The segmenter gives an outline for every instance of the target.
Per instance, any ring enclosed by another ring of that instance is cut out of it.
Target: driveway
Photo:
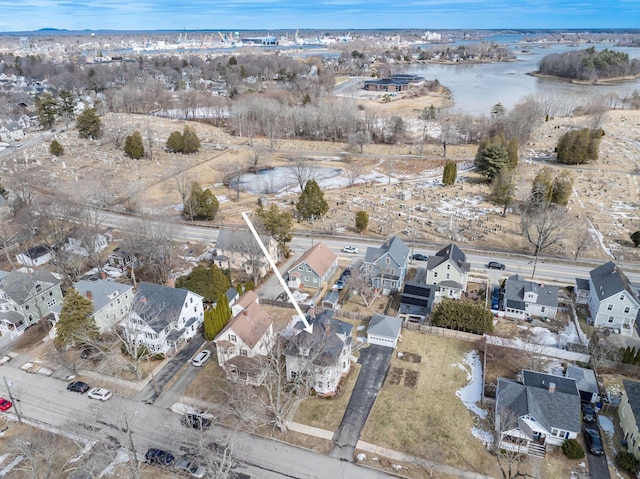
[[[595,479],[610,479],[609,469],[607,459],[606,452],[600,456],[596,456],[589,453],[586,445],[586,441],[584,441],[585,445],[585,452],[587,457],[590,476]],[[587,426],[598,430],[603,438],[603,443],[605,439],[600,428],[596,423]]]
[[[335,447],[331,453],[332,456],[346,461],[353,462],[355,448],[374,402],[387,374],[394,349],[385,346],[371,345],[360,351],[359,362],[362,366],[341,423],[334,435]]]

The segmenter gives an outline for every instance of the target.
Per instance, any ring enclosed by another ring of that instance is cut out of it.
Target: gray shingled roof
[[[496,396],[496,409],[501,415],[506,410],[511,411],[517,418],[528,414],[550,432],[552,427],[572,432],[579,432],[581,427],[580,404],[580,397],[576,389],[576,394],[568,394],[558,390],[551,392],[546,388],[523,384],[503,378],[499,378]],[[565,379],[555,376],[547,375],[554,379],[556,384],[555,378]]]
[[[40,282],[44,283],[46,289],[61,282],[47,270],[42,269],[38,269],[31,273],[25,273],[17,271],[11,272],[5,279],[3,290],[10,298],[18,304],[23,304],[29,298],[31,293],[35,289],[36,282]]]
[[[595,374],[593,370],[568,364],[566,368],[565,377],[575,379],[578,390],[588,392],[594,394],[599,394],[599,390]]]
[[[636,425],[640,426],[640,382],[633,381],[627,380],[623,380],[623,386],[625,391],[632,411],[635,419]]]
[[[262,251],[258,243],[249,230],[236,230],[224,229],[219,231],[216,243],[216,247],[225,250],[251,253],[254,254],[261,254]],[[264,245],[268,245],[270,241],[270,236],[266,235],[259,235]]]
[[[559,287],[546,285],[522,279],[519,275],[516,274],[508,278],[505,283],[504,300],[507,307],[516,309],[523,310],[525,305],[524,296],[526,292],[533,292],[537,294],[537,299],[536,304],[544,306],[554,307],[558,308],[558,299]]]
[[[395,236],[383,244],[380,248],[372,247],[367,247],[365,258],[365,262],[370,263],[375,263],[387,253],[399,266],[404,266],[406,262],[410,252],[409,248],[400,237]]]
[[[434,255],[430,256],[427,261],[427,269],[431,270],[447,260],[451,260],[462,272],[470,272],[470,264],[466,260],[466,256],[455,244],[450,244],[440,250]]]
[[[371,319],[366,333],[379,336],[396,339],[400,332],[402,324],[402,318],[378,314],[374,314]]]
[[[628,278],[618,266],[612,262],[608,262],[590,271],[590,276],[596,293],[599,300],[603,300],[626,290],[635,300],[640,305],[640,300],[631,285]]]
[[[133,309],[154,331],[159,332],[172,322],[178,318],[184,304],[189,290],[180,288],[174,288],[143,282],[141,282],[136,291]]]
[[[590,285],[588,280],[583,278],[576,278],[576,287],[580,290],[584,291],[588,291],[590,289]]]
[[[579,394],[575,379],[559,376],[528,370],[522,370],[523,383],[524,385],[546,390],[549,388],[549,384],[551,383],[555,384],[555,391],[574,396],[579,397]]]
[[[94,312],[99,311],[126,292],[133,290],[132,286],[107,280],[98,279],[94,280],[80,280],[73,285],[77,292],[86,297],[88,292],[90,292],[92,297],[92,301],[94,308]]]

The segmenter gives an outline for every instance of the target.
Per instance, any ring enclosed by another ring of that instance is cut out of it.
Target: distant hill
[[[585,81],[593,81],[622,78],[636,77],[640,75],[640,60],[636,59],[630,60],[628,54],[607,49],[597,52],[594,46],[583,50],[547,55],[539,63],[538,74],[551,75],[572,80]]]

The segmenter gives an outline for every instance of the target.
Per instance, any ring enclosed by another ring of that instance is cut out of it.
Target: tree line
[[[594,46],[583,50],[546,55],[540,62],[538,72],[542,74],[552,75],[564,78],[583,81],[595,81],[602,79],[617,78],[640,75],[640,60],[629,58],[628,54],[607,49],[597,52]]]

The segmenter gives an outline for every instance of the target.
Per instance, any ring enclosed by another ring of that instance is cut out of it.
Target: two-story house
[[[636,291],[632,287],[628,278],[620,268],[614,262],[608,262],[590,271],[587,302],[590,315],[590,321],[595,327],[617,329],[622,334],[632,336],[636,319],[640,310],[640,300]]]
[[[378,248],[372,247],[367,248],[363,265],[364,270],[373,287],[379,289],[382,293],[387,295],[392,291],[398,290],[402,287],[408,266],[410,250],[401,238],[395,236]]]
[[[505,317],[516,319],[526,319],[530,317],[544,317],[552,319],[555,318],[558,308],[558,299],[559,287],[547,285],[526,280],[517,275],[513,275],[505,281],[504,292],[504,305]]]
[[[470,269],[470,264],[466,261],[466,256],[455,244],[449,244],[434,255],[429,257],[427,261],[427,274],[425,282],[432,285],[437,286],[435,302],[445,298],[459,299],[467,287],[467,280]]]
[[[150,351],[154,353],[173,354],[178,350],[181,344],[195,336],[199,327],[204,321],[203,297],[186,289],[170,287],[141,282],[136,290],[131,312],[120,324],[128,340],[145,346]]]
[[[257,294],[253,291],[248,291],[238,298],[232,306],[232,318],[214,340],[219,365],[225,372],[228,379],[235,382],[257,386],[261,384],[266,374],[265,364],[274,342],[273,320],[267,312],[260,306]]]
[[[626,443],[627,451],[633,454],[636,459],[640,460],[640,382],[627,380],[623,380],[623,391],[619,406],[617,411],[620,424]]]
[[[4,276],[0,285],[0,329],[3,335],[7,334],[14,338],[23,333],[25,329],[43,319],[49,319],[53,324],[57,321],[62,305],[63,297],[61,287],[62,282],[49,272],[43,269],[38,269],[30,273],[16,271],[9,273]]]
[[[495,410],[495,429],[498,436],[500,448],[525,454],[544,456],[547,444],[558,446],[568,439],[576,439],[581,429],[581,402],[576,382],[571,378],[524,370],[522,374],[522,382],[498,377]]]
[[[80,280],[73,285],[77,292],[90,300],[93,304],[93,317],[98,328],[101,333],[109,330],[113,326],[122,322],[129,314],[131,310],[134,298],[133,286],[129,285],[101,279],[92,279],[88,280]]]
[[[308,386],[313,388],[319,396],[330,396],[335,394],[341,378],[349,372],[352,343],[352,325],[333,318],[333,312],[326,310],[308,321],[312,327],[311,332],[305,331],[303,321],[298,321],[294,327],[297,332],[291,339],[285,350],[287,380],[292,381],[305,378]]]
[[[242,270],[245,274],[260,278],[264,277],[270,270],[268,263],[258,243],[250,231],[246,230],[236,230],[224,229],[219,231],[216,243],[215,256],[213,259],[217,266],[223,269]],[[279,260],[279,250],[277,242],[270,235],[261,235],[260,238],[272,259],[276,264]]]
[[[322,242],[318,242],[312,247],[303,253],[292,265],[288,271],[288,284],[290,288],[297,288],[304,287],[308,288],[321,289],[328,283],[338,267],[338,256],[333,252]]]

